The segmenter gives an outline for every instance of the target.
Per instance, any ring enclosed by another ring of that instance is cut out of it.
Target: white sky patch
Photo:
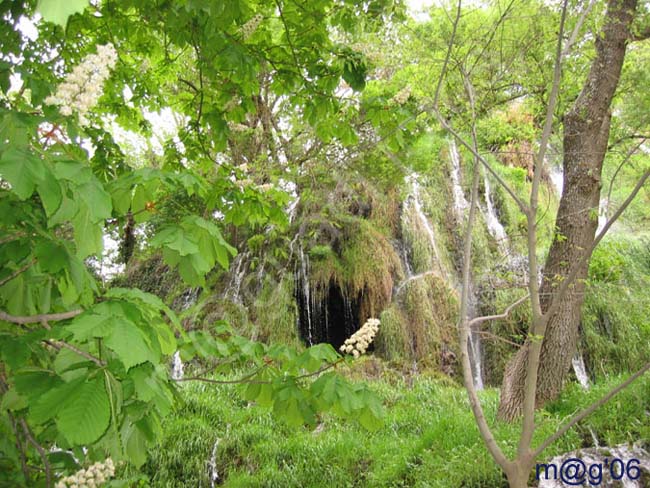
[[[440,4],[443,3],[439,0],[437,2],[434,0],[405,0],[408,8],[408,12],[416,21],[421,22],[425,22],[430,20],[429,14],[429,10],[435,3]]]
[[[178,150],[182,153],[186,149],[178,137],[179,128],[186,122],[186,118],[175,112],[170,107],[165,107],[158,111],[150,111],[142,108],[143,117],[151,124],[151,136],[148,138],[140,134],[124,128],[115,121],[115,117],[106,117],[104,121],[107,129],[111,134],[116,142],[125,153],[131,156],[131,160],[138,166],[144,163],[147,151],[161,157],[164,153],[164,144],[170,139],[175,143]],[[130,100],[132,96],[131,88],[124,88],[123,95],[126,100]]]
[[[36,26],[36,22],[40,21],[40,15],[36,14],[32,20],[24,16],[20,17],[17,24],[17,27],[21,34],[31,41],[35,41],[38,37],[38,30]]]

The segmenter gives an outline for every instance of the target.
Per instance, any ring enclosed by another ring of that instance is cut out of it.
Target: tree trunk
[[[540,289],[542,310],[547,310],[558,284],[569,275],[574,265],[579,262],[584,252],[592,246],[597,228],[602,166],[607,149],[610,127],[610,105],[618,85],[637,0],[609,0],[603,32],[596,40],[596,56],[580,95],[564,118],[564,184],[556,221],[556,232],[544,269],[544,280]],[[562,299],[556,313],[550,318],[542,345],[536,399],[537,406],[557,397],[562,387],[576,349],[579,324],[589,260],[579,270],[576,280]],[[529,345],[528,341],[507,365],[504,375],[498,416],[505,420],[512,420],[521,414],[527,358]]]

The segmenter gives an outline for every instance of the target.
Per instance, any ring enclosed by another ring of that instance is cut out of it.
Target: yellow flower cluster
[[[115,474],[115,465],[110,457],[103,462],[99,462],[95,463],[86,469],[81,469],[73,475],[63,478],[56,483],[55,488],[92,488],[99,487],[104,483],[110,480]]]
[[[411,90],[409,86],[407,86],[401,90],[397,93],[391,98],[391,102],[392,102],[399,105],[403,105],[407,101],[411,94]]]
[[[66,117],[75,112],[79,114],[79,120],[82,125],[88,125],[86,115],[97,103],[103,92],[104,83],[109,76],[111,70],[116,66],[117,54],[112,44],[97,45],[97,54],[89,54],[68,74],[63,82],[58,86],[55,94],[46,98],[44,102],[49,105],[58,105],[60,113]]]
[[[256,31],[263,19],[263,16],[260,14],[256,14],[247,22],[241,27],[241,32],[243,40],[246,40],[251,37],[254,32]]]
[[[379,329],[380,321],[374,318],[369,318],[362,327],[349,338],[345,342],[339,349],[343,353],[351,354],[356,358],[365,353],[372,342]]]

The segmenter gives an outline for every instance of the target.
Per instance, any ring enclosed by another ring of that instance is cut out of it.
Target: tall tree
[[[564,117],[564,144],[563,151],[564,185],[556,221],[556,232],[544,267],[543,282],[540,290],[542,310],[547,312],[560,285],[571,273],[576,273],[576,279],[555,306],[543,338],[536,399],[538,405],[556,397],[560,392],[576,349],[581,308],[583,301],[590,254],[593,249],[598,222],[597,217],[600,197],[602,168],[608,146],[611,115],[610,107],[619,82],[627,46],[632,36],[632,28],[638,0],[609,0],[601,35],[596,38],[596,55],[580,94]],[[521,413],[528,357],[532,338],[520,350],[507,366],[502,387],[499,415],[503,419],[513,419]]]

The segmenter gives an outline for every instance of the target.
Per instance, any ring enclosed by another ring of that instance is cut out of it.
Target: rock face
[[[647,446],[637,443],[631,446],[624,444],[613,447],[600,447],[581,449],[558,456],[545,463],[537,463],[535,478],[538,488],[563,488],[569,486],[587,486],[635,488],[650,488],[650,453]]]

